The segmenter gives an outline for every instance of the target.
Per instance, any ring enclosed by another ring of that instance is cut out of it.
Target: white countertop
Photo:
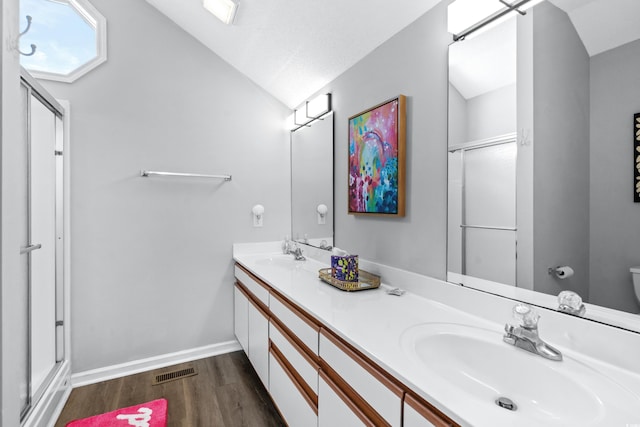
[[[496,332],[497,341],[501,339],[504,324],[471,314],[447,304],[409,292],[400,297],[386,294],[388,287],[384,282],[379,289],[356,292],[344,292],[319,280],[317,272],[328,265],[310,258],[291,269],[272,261],[284,257],[280,252],[272,251],[273,247],[264,244],[252,249],[245,245],[234,246],[234,259],[351,344],[418,394],[433,404],[462,426],[537,426],[541,423],[523,418],[522,412],[511,412],[475,399],[466,399],[460,389],[425,370],[406,347],[402,337],[413,327],[427,323],[448,323],[470,325]],[[589,362],[590,367],[606,374],[635,396],[640,396],[640,376],[634,373],[575,352],[571,347],[573,341],[569,340],[565,347],[563,342],[552,342],[567,358],[578,357]],[[621,426],[640,424],[640,397],[637,406],[625,414],[636,419],[617,419]],[[505,310],[505,301],[500,300],[495,307],[499,310]],[[542,359],[542,363],[556,364],[553,368],[558,370],[559,363]],[[501,314],[497,317],[510,322],[510,317]],[[611,420],[607,418],[606,424],[598,424],[596,419],[594,425],[610,425]],[[425,287],[435,279],[425,278]],[[471,299],[476,293],[467,290]],[[483,296],[482,304],[486,305],[487,297]],[[401,282],[392,285],[402,287]],[[514,347],[513,351],[523,351]],[[543,330],[540,335],[545,339]]]

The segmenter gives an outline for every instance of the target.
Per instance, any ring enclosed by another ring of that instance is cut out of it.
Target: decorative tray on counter
[[[319,278],[323,281],[343,291],[356,291],[379,288],[380,284],[380,276],[378,276],[360,269],[358,275],[360,279],[356,282],[341,281],[332,277],[332,268],[324,268],[319,270]]]

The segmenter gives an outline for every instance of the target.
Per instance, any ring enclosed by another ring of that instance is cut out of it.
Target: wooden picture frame
[[[400,95],[350,117],[348,123],[348,166],[349,170],[348,193],[348,213],[355,215],[372,215],[404,217],[405,213],[405,162],[406,140],[406,96]]]

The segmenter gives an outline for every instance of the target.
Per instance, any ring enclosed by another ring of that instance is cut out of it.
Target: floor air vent
[[[168,372],[156,375],[152,385],[157,385],[187,377],[197,375],[197,373],[193,367],[192,367],[182,369]]]

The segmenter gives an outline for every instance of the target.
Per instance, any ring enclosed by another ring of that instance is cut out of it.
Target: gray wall
[[[640,204],[633,203],[633,115],[640,111],[640,40],[592,57],[591,62],[591,108],[590,227],[591,246],[590,261],[590,302],[636,313],[640,310],[634,294],[629,267],[640,265]]]
[[[366,57],[323,89],[333,93],[335,129],[335,158],[336,246],[370,260],[443,279],[446,273],[446,244],[447,86],[447,47],[452,38],[446,31],[446,2],[442,2]],[[347,215],[348,165],[347,131],[349,117],[399,94],[407,95],[407,158],[406,216],[402,218],[390,218]]]
[[[516,116],[517,112],[516,105],[516,84],[496,89],[492,91],[467,100],[467,113],[468,121],[467,125],[468,133],[468,141],[476,141],[516,132]]]
[[[108,61],[72,84],[44,83],[54,96],[71,102],[71,124],[72,308],[73,372],[79,372],[234,339],[232,309],[233,266],[230,251],[233,242],[277,240],[289,233],[290,216],[289,179],[289,140],[282,124],[290,111],[190,36],[144,1],[92,0],[93,5],[108,19]],[[171,178],[139,178],[140,169],[234,175],[232,182]],[[258,202],[265,206],[264,228],[252,228],[251,207]]]
[[[534,177],[534,276],[535,290],[552,294],[568,289],[578,292],[583,298],[588,298],[589,263],[589,191],[587,183],[589,179],[589,58],[566,13],[547,2],[536,7],[533,12],[535,30],[533,42],[534,64]],[[575,277],[559,280],[547,274],[548,267],[567,265],[575,269]]]
[[[454,85],[449,84],[448,101],[448,145],[458,145],[470,141],[468,134],[467,101]]]

